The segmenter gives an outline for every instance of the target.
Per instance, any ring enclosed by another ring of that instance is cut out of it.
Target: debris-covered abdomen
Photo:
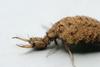
[[[52,30],[54,33],[52,34],[55,34],[55,32],[58,37],[59,38],[70,44],[76,44],[82,41],[83,42],[87,43],[92,42],[99,42],[100,40],[100,22],[95,19],[89,17],[83,16],[77,16],[73,17],[67,17],[63,19],[62,19],[55,24],[48,32],[49,34]]]

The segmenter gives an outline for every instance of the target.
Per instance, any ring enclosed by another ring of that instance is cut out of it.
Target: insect
[[[42,49],[46,48],[49,44],[50,42],[54,41],[56,45],[58,45],[57,40],[58,39],[62,40],[62,42],[66,51],[68,52],[70,56],[72,61],[73,67],[75,67],[74,62],[74,61],[71,49],[72,46],[77,46],[78,44],[82,45],[87,46],[87,44],[91,43],[92,44],[96,43],[100,43],[100,21],[97,20],[90,17],[84,16],[73,16],[71,17],[65,17],[58,21],[47,31],[45,36],[43,37],[34,37],[27,39],[22,38],[18,37],[14,37],[12,38],[20,39],[21,40],[29,43],[29,45],[18,45],[19,47],[28,48]]]

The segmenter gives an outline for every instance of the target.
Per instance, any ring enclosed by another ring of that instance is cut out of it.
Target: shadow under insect
[[[79,44],[72,46],[70,46],[70,50],[74,53],[84,53],[82,54],[86,53],[89,53],[100,52],[100,43],[86,43],[88,44],[84,43],[79,43]]]

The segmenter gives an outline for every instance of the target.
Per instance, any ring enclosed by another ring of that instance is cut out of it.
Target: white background
[[[72,67],[71,62],[67,53],[62,50],[57,51],[56,53],[52,55],[47,58],[46,56],[51,49],[46,50],[42,51],[33,51],[30,49],[26,49],[18,47],[15,45],[23,42],[20,42],[22,41],[10,39],[13,37],[16,36],[24,37],[28,38],[32,36],[41,36],[45,35],[46,29],[42,28],[42,25],[49,27],[51,27],[53,23],[66,16],[83,15],[94,17],[99,20],[100,18],[100,0],[0,0],[0,67]],[[77,67],[100,67],[100,52],[96,53],[88,54],[74,54],[75,59],[75,63]]]

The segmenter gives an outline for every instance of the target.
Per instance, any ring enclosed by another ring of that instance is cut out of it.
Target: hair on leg
[[[75,66],[74,57],[71,51],[67,45],[63,45],[65,46],[65,49],[68,53],[70,57],[72,64],[73,67],[77,67]]]

